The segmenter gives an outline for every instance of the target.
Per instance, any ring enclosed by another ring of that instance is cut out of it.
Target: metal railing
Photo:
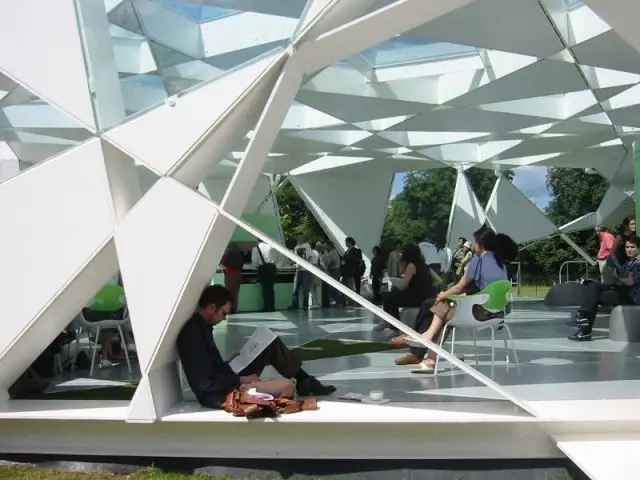
[[[516,295],[519,296],[521,295],[522,279],[522,267],[521,262],[517,261],[519,262],[511,262],[510,265],[515,265],[517,268],[515,277],[510,277],[512,287],[516,286]]]
[[[571,261],[567,261],[562,264],[559,270],[558,278],[559,284],[564,283],[563,278],[563,271],[566,270],[566,282],[570,281],[569,269],[569,265],[584,265],[584,273],[586,278],[589,273],[589,264],[584,260],[573,260]]]

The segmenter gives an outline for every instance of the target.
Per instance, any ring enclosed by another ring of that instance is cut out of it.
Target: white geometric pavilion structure
[[[522,242],[583,228],[631,213],[634,194],[632,141],[640,126],[640,38],[633,24],[640,7],[623,1],[561,0],[272,0],[265,2],[246,0],[0,0],[0,176],[0,212],[4,233],[0,242],[1,300],[5,317],[0,345],[0,443],[9,451],[23,451],[27,437],[32,451],[86,451],[99,445],[112,455],[133,448],[141,455],[151,452],[180,455],[179,441],[189,442],[189,424],[212,421],[203,413],[167,416],[179,399],[173,345],[178,332],[215,268],[237,223],[256,233],[236,219],[244,212],[263,207],[278,176],[287,176],[328,233],[340,245],[347,234],[356,237],[367,252],[380,235],[394,173],[418,169],[457,168],[459,172],[451,214],[450,239],[486,221]],[[143,377],[131,405],[25,411],[8,400],[7,389],[96,291],[120,269],[124,278]],[[595,170],[612,185],[599,210],[569,226],[555,226],[499,172],[524,166],[557,166]],[[470,417],[504,439],[505,425],[519,425],[535,455],[553,456],[560,438],[569,442],[576,423],[523,402],[471,368],[443,353],[451,362],[531,414],[533,418]],[[361,424],[331,445],[332,432],[320,430],[321,456],[340,456],[346,446],[372,457],[384,454],[384,441],[353,446],[347,439],[364,439]],[[480,205],[463,172],[470,167],[497,171],[496,186],[487,207]],[[419,435],[420,425],[396,412],[387,431],[400,441],[408,430]],[[86,421],[109,420],[113,438],[91,437]],[[302,458],[306,451],[294,442],[304,434],[293,422],[287,444],[289,455]],[[68,434],[53,448],[43,442],[60,434],[60,418]],[[515,456],[521,443],[510,437],[504,455]],[[240,437],[230,430],[226,453],[242,443]],[[597,431],[607,420],[600,416],[581,431]],[[31,437],[33,419],[42,419],[40,440]],[[161,432],[179,439],[164,445],[152,437]],[[454,443],[467,435],[460,427],[445,440]],[[514,227],[514,215],[528,217],[526,228]],[[408,445],[407,458],[425,454]],[[265,435],[248,425],[241,434]],[[258,455],[276,455],[266,445]],[[468,439],[465,452],[479,447]],[[398,328],[417,338],[405,325]]]

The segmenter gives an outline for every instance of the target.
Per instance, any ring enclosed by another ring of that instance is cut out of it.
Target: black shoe
[[[329,385],[324,385],[318,380],[314,377],[309,377],[297,383],[296,388],[297,394],[301,396],[323,396],[332,394],[336,391],[336,387]]]
[[[566,322],[568,326],[577,327],[584,327],[589,325],[589,319],[579,314],[577,315]]]
[[[576,332],[568,337],[569,340],[580,342],[584,341],[588,341],[592,340],[591,331],[587,331],[581,329]]]

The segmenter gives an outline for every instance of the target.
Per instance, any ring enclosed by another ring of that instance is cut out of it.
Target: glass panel
[[[569,10],[577,8],[583,5],[584,4],[582,0],[565,0],[566,5]]]
[[[64,151],[91,137],[90,133],[75,121],[41,99],[30,91],[0,73],[0,83],[4,90],[0,91],[0,159],[19,159],[21,171]]]
[[[158,2],[170,9],[187,17],[198,22],[202,22],[234,15],[241,12],[237,10],[223,8],[207,5],[200,5],[173,0],[158,0]]]
[[[237,3],[239,9],[229,9],[180,0],[124,0],[108,7],[102,2],[77,2],[86,60],[99,126],[103,130],[122,122],[129,116],[161,103],[169,96],[178,94],[196,85],[213,79],[287,43],[297,24],[304,2],[294,1],[290,4],[273,6],[254,0]],[[247,36],[247,31],[261,33]]]
[[[472,55],[478,54],[476,47],[455,44],[443,42],[433,42],[427,39],[407,36],[398,36],[383,43],[362,52],[362,56],[374,66],[386,66],[417,61],[449,59],[461,56]]]

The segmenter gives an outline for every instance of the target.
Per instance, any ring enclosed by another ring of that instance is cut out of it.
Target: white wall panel
[[[218,177],[213,178],[208,178],[204,179],[199,189],[202,193],[216,203],[220,204],[231,181],[231,177],[226,178]],[[270,178],[262,174],[258,179],[255,185],[251,191],[251,195],[244,210],[246,212],[255,212],[258,207],[271,192]],[[274,207],[273,202],[266,201],[260,211],[260,213],[272,215],[276,214]]]
[[[104,251],[114,229],[114,211],[99,139],[93,139],[5,182],[0,185],[0,219],[8,234],[0,236],[0,262],[3,266],[3,273],[0,277],[0,299],[5,317],[12,320],[3,323],[3,334],[0,338],[0,389],[22,372],[26,361],[34,359],[72,318],[86,302],[115,272],[118,264],[96,259],[102,253],[110,258],[114,256]],[[75,285],[81,275],[85,286]],[[79,290],[69,291],[70,281]],[[95,259],[101,267],[90,265]],[[54,308],[55,315],[50,312],[48,308]]]
[[[74,0],[62,0],[42,2],[41,0],[0,0],[0,72],[4,72],[44,100],[66,112],[88,128],[96,129],[83,55],[82,46],[74,4]]]
[[[341,250],[344,250],[344,241],[347,236],[353,236],[366,257],[370,259],[372,247],[379,242],[385,218],[387,214],[390,190],[394,175],[393,171],[378,163],[377,168],[362,168],[357,166],[337,168],[331,170],[292,176],[291,182],[326,232]]]
[[[521,192],[505,177],[501,177],[497,182],[488,203],[485,213],[487,220],[498,233],[504,233],[510,235],[519,244],[544,238],[558,233],[558,228]]]
[[[485,223],[485,216],[484,209],[477,198],[467,177],[461,169],[458,172],[450,216],[447,240],[447,246],[453,250],[457,247],[458,237],[464,237],[470,240],[473,233]]]

